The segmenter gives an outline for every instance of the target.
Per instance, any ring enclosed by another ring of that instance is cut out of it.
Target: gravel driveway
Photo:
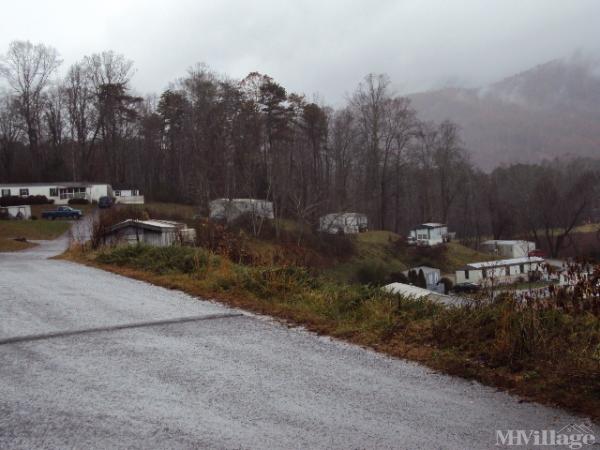
[[[473,382],[438,374],[419,365],[387,357],[214,303],[70,262],[45,259],[65,248],[62,239],[23,252],[0,254],[0,448],[282,448],[320,448],[483,449],[496,447],[496,429],[559,429],[568,424],[587,421],[561,411],[529,403]]]

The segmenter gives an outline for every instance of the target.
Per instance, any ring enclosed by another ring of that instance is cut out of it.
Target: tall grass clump
[[[96,260],[103,264],[113,264],[119,266],[128,266],[136,269],[145,270],[158,274],[176,273],[187,274],[197,273],[207,268],[210,264],[214,265],[218,265],[218,257],[211,254],[203,249],[181,246],[155,247],[142,244],[121,246],[111,249],[106,249],[98,254]]]

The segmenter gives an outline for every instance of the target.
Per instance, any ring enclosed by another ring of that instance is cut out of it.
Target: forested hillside
[[[555,60],[510,77],[486,87],[475,89],[450,88],[410,95],[414,106],[421,117],[435,121],[450,118],[459,125],[466,145],[471,151],[476,165],[489,171],[501,164],[522,163],[538,163],[556,158],[595,157],[600,156],[600,81],[598,64],[579,56],[563,60]]]
[[[439,122],[423,122],[408,98],[393,94],[387,75],[367,75],[342,107],[336,109],[310,100],[304,94],[290,92],[270,76],[254,72],[239,81],[216,73],[204,65],[196,65],[161,94],[141,97],[133,87],[134,63],[123,56],[110,51],[87,56],[69,67],[62,67],[58,50],[45,45],[15,40],[2,58],[1,69],[6,88],[0,96],[0,181],[88,180],[108,182],[114,186],[140,188],[148,199],[192,204],[205,213],[209,200],[220,197],[253,197],[274,200],[277,215],[314,225],[322,213],[353,210],[368,213],[371,228],[406,233],[414,224],[429,221],[447,222],[460,237],[505,236],[539,232],[555,246],[554,229],[567,229],[590,218],[597,200],[594,194],[598,181],[598,161],[557,161],[540,165],[519,165],[484,174],[477,166],[480,148],[464,141],[454,121],[464,116],[460,110],[449,110]],[[494,87],[494,96],[516,96],[534,89],[517,79]],[[510,121],[501,132],[517,140],[520,128]],[[540,106],[549,92],[539,92]],[[594,112],[594,101],[587,102],[588,109]]]

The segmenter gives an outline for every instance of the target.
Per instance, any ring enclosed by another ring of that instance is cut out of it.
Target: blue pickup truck
[[[54,220],[58,218],[59,219],[74,219],[79,220],[83,215],[82,211],[77,209],[72,208],[68,206],[59,206],[56,210],[48,211],[42,211],[42,218]]]

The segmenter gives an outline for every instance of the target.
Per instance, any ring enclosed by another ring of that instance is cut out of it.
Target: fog
[[[324,101],[335,104],[343,100],[367,72],[389,73],[397,93],[409,93],[448,85],[479,86],[546,61],[568,55],[577,50],[597,53],[600,34],[597,19],[600,15],[600,2],[593,0],[529,0],[525,2],[515,0],[457,1],[438,0],[320,1],[306,0],[297,2],[225,0],[217,2],[185,0],[114,0],[92,1],[59,0],[51,2],[37,1],[2,3],[3,26],[0,30],[0,53],[4,52],[11,40],[20,39],[56,46],[65,61],[63,69],[86,54],[112,49],[135,61],[136,73],[133,84],[140,93],[159,92],[195,63],[204,62],[217,72],[240,78],[253,71],[269,74],[289,90],[319,96]]]

